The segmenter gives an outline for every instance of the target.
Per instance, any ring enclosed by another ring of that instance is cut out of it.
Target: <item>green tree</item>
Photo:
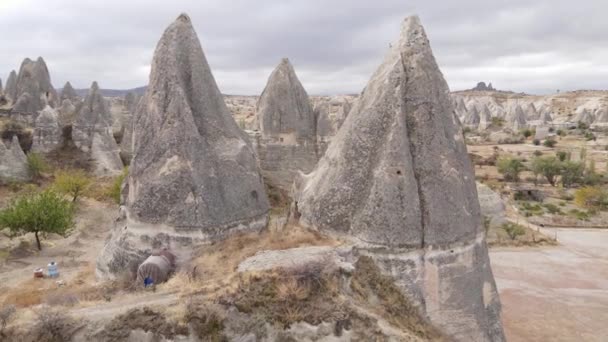
[[[506,181],[512,181],[516,182],[519,181],[519,175],[525,168],[523,162],[519,159],[511,157],[502,157],[498,159],[497,164],[498,172],[501,173]]]
[[[556,154],[557,158],[562,162],[566,161],[567,158],[569,154],[564,151],[557,151]]]
[[[557,178],[561,173],[562,168],[561,163],[556,157],[552,156],[547,156],[545,157],[537,157],[533,159],[530,166],[530,170],[534,173],[535,177],[535,183],[538,175],[543,175],[552,186],[556,186]]]
[[[508,222],[510,223],[504,223],[501,228],[502,228],[513,241],[515,240],[520,236],[525,235],[525,228],[522,226],[518,224],[512,223]]]
[[[562,185],[566,188],[571,188],[574,184],[579,183],[583,180],[584,173],[585,169],[585,164],[568,160],[562,164],[562,168],[561,175]]]
[[[53,186],[58,192],[68,195],[72,197],[72,202],[76,202],[79,196],[83,194],[89,187],[91,183],[91,180],[84,171],[80,170],[66,170],[58,172],[55,176],[55,180]]]
[[[38,249],[41,250],[39,233],[55,233],[65,237],[73,226],[73,210],[72,203],[62,197],[52,190],[47,190],[37,194],[30,194],[22,196],[15,200],[5,209],[0,212],[0,227],[9,228],[12,234],[16,235],[30,233],[34,233]]]

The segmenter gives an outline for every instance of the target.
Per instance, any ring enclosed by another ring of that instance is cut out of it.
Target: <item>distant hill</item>
[[[137,95],[144,95],[147,88],[146,86],[126,90],[106,89],[101,89],[101,92],[104,97],[124,97],[128,93],[133,93]],[[89,89],[74,89],[79,96],[84,97],[88,94]],[[62,89],[57,89],[58,92],[61,93]]]

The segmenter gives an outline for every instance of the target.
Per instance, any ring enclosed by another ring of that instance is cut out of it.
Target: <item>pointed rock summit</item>
[[[272,73],[269,78],[268,82],[258,102],[257,107],[258,118],[261,132],[263,137],[283,138],[283,140],[291,140],[295,141],[305,139],[314,139],[316,129],[315,124],[314,112],[307,93],[300,82],[289,59],[284,58]]]
[[[15,97],[16,93],[17,74],[15,70],[12,70],[7,80],[6,81],[4,92],[6,96],[7,96],[14,102],[16,101]]]
[[[398,43],[394,44],[385,60],[372,77],[335,138],[313,172],[297,181],[294,187],[294,215],[302,225],[345,238],[356,246],[358,251],[373,258],[385,273],[394,277],[398,285],[434,323],[457,341],[504,341],[500,318],[500,304],[491,269],[482,225],[473,169],[468,157],[463,135],[455,115],[448,86],[433,56],[428,39],[418,17],[409,17],[403,23],[401,37]]]
[[[515,133],[522,129],[526,128],[527,124],[526,115],[520,104],[518,104],[513,111],[510,112],[506,119],[507,124]]]
[[[50,75],[46,64],[41,56],[35,62],[27,58],[23,61],[18,74],[16,82],[16,87],[13,98],[14,104],[14,110],[22,112],[35,113],[44,109],[47,104],[54,108],[57,103],[58,97],[55,89],[51,83]]]
[[[82,151],[90,154],[95,164],[95,173],[100,176],[114,176],[122,172],[123,165],[119,155],[119,148],[112,134],[112,126],[111,115],[107,107],[106,102],[101,93],[97,82],[93,82],[89,91],[73,124],[72,133],[72,139],[75,145]]]
[[[480,117],[479,130],[486,130],[492,123],[492,115],[490,110],[487,105],[484,105],[482,110],[480,114]]]
[[[480,114],[476,106],[472,106],[472,107],[467,113],[467,114],[464,119],[463,124],[466,126],[473,128],[477,128],[480,122]]]
[[[20,146],[17,136],[15,134],[7,147],[0,138],[0,183],[7,183],[15,181],[29,181],[31,178],[27,163],[27,158]]]
[[[126,269],[132,261],[139,261],[160,245],[169,248],[181,258],[189,258],[192,250],[186,247],[192,244],[221,238],[238,231],[260,230],[266,225],[269,204],[252,146],[231,115],[217,86],[189,17],[183,13],[165,31],[157,46],[152,63],[149,86],[135,115],[133,134],[134,155],[129,171],[124,207],[125,217],[120,222],[98,259],[97,267],[99,276],[112,277]]]
[[[73,103],[77,101],[78,100],[78,96],[75,90],[72,86],[70,82],[68,81],[64,86],[62,90],[60,99],[62,103],[65,100],[69,100]]]

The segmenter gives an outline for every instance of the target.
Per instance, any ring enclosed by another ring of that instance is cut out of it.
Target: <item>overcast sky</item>
[[[402,18],[417,13],[423,22],[438,62],[452,90],[471,88],[479,81],[490,81],[499,89],[538,93],[582,89],[608,89],[608,0],[468,0],[450,1],[408,0],[181,0],[0,0],[0,20],[2,31],[0,54],[0,76],[4,82],[10,70],[18,68],[23,58],[42,56],[47,61],[54,86],[60,88],[68,79],[76,88],[86,88],[96,79],[102,88],[127,89],[147,84],[150,64],[155,46],[165,28],[182,12],[189,13],[220,88],[226,94],[260,94],[270,73],[283,56],[290,58],[302,82],[310,94],[359,93],[375,69],[381,62],[390,42],[396,40]]]

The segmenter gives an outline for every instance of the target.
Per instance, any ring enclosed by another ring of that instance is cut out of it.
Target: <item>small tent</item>
[[[159,284],[167,281],[175,266],[175,256],[166,250],[154,253],[143,262],[139,267],[137,273],[137,282],[146,286],[153,284]]]

